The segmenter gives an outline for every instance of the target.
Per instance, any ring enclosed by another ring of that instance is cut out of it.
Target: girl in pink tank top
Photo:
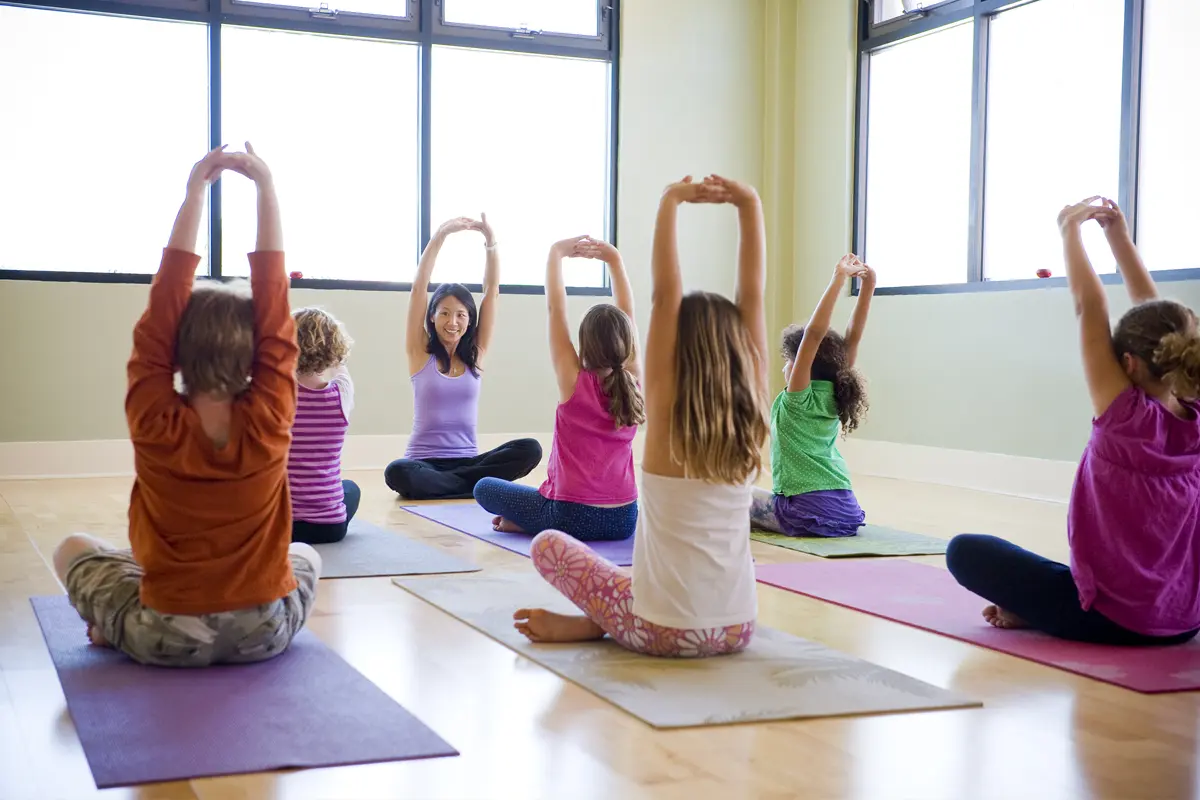
[[[560,392],[547,479],[539,489],[495,478],[485,478],[477,483],[473,494],[482,507],[496,516],[492,524],[498,531],[537,533],[547,529],[560,530],[584,541],[615,540],[631,538],[637,525],[637,491],[631,443],[645,415],[640,387],[641,367],[637,355],[637,333],[633,318],[632,291],[620,255],[613,245],[584,236],[557,242],[551,249],[547,267],[546,290],[550,318],[549,333],[550,352]],[[562,259],[571,257],[599,259],[607,264],[617,304],[599,304],[590,309],[579,327],[579,351],[572,343],[566,310],[567,298],[562,273]]]

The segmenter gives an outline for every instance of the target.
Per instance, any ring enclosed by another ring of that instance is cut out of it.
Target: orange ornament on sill
[[[299,279],[303,278],[302,272],[298,271],[293,271],[289,273],[290,279]]]
[[[1052,274],[1050,269],[1043,268],[1036,271],[1036,275],[1037,273],[1038,278],[1050,278]]]

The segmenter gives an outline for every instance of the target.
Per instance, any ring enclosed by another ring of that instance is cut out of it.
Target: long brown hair
[[[1151,377],[1164,383],[1178,399],[1194,400],[1200,397],[1200,335],[1195,314],[1185,306],[1172,300],[1154,300],[1134,307],[1124,314],[1118,323],[1113,338],[1114,350],[1118,360],[1129,354],[1141,359],[1146,365]]]
[[[857,429],[865,417],[869,407],[864,379],[858,371],[849,365],[845,340],[841,334],[830,329],[819,346],[810,371],[810,379],[833,382],[835,402],[844,435]],[[786,360],[794,362],[804,335],[805,326],[791,325],[782,332],[781,354]]]
[[[632,322],[622,310],[611,304],[601,304],[591,307],[579,326],[580,357],[584,368],[594,372],[610,370],[601,383],[602,390],[609,401],[609,410],[617,428],[635,426],[645,423],[645,412],[642,394],[632,373],[626,368],[636,353],[636,339]]]
[[[676,396],[672,414],[671,445],[673,457],[678,448],[686,476],[716,483],[740,485],[758,474],[762,467],[762,447],[769,434],[768,399],[760,378],[763,354],[758,351],[735,303],[720,295],[695,291],[681,299],[676,352]]]

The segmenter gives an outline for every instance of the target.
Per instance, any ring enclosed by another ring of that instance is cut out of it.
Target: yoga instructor
[[[392,462],[385,470],[386,485],[408,500],[471,499],[476,482],[488,476],[515,482],[531,472],[541,459],[542,450],[536,439],[517,439],[480,455],[476,435],[481,364],[491,340],[499,294],[499,261],[495,236],[484,214],[480,220],[459,217],[441,224],[422,254],[412,289],[406,328],[406,348],[414,398],[414,424],[405,457]],[[429,298],[428,288],[440,249],[450,235],[473,230],[483,235],[486,257],[482,300],[477,308],[471,292],[461,284],[440,284]]]

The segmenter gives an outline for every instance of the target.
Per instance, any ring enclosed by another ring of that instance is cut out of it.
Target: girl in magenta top
[[[537,533],[549,529],[560,530],[584,541],[629,539],[635,532],[638,510],[632,444],[638,426],[646,419],[640,387],[641,367],[637,355],[637,331],[634,323],[632,291],[620,255],[613,245],[584,236],[555,243],[548,259],[546,289],[549,312],[550,351],[560,393],[547,478],[539,489],[496,478],[484,478],[475,485],[474,496],[483,508],[496,516],[492,523],[497,531]],[[617,304],[596,304],[585,316],[579,328],[579,351],[572,344],[567,316],[567,297],[562,274],[562,260],[567,257],[600,259],[608,265]]]
[[[1165,645],[1190,641],[1200,630],[1200,421],[1196,399],[1200,394],[1200,337],[1194,312],[1177,302],[1161,299],[1133,244],[1123,213],[1111,200],[1094,197],[1064,209],[1059,216],[1068,278],[1080,323],[1084,371],[1095,412],[1092,433],[1081,459],[1071,497],[1068,518],[1071,566],[1055,563],[994,537],[971,535],[954,537],[947,551],[947,565],[960,584],[994,603],[983,610],[986,620],[999,628],[1033,627],[1062,638],[1119,645]],[[1084,252],[1080,230],[1090,219],[1098,222],[1105,232],[1134,305],[1111,332],[1105,290]]]

